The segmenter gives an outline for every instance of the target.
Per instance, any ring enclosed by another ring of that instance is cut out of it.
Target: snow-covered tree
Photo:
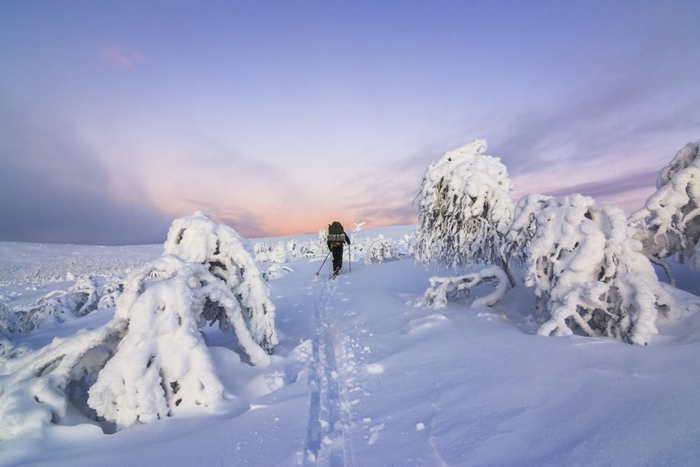
[[[192,407],[214,405],[226,396],[200,328],[217,323],[221,329],[234,332],[252,364],[269,361],[268,354],[277,342],[274,324],[274,308],[269,298],[269,292],[250,254],[235,231],[200,212],[191,217],[176,220],[170,229],[163,256],[131,274],[116,302],[115,316],[109,323],[93,331],[82,332],[65,339],[56,339],[46,347],[0,363],[0,440],[49,423],[60,424],[67,415],[76,410],[75,398],[88,398],[81,410],[95,418],[113,423],[119,428],[153,421]]]
[[[526,264],[528,247],[535,234],[537,227],[537,219],[540,213],[553,197],[541,195],[532,194],[527,195],[520,199],[515,208],[513,220],[504,242],[503,247],[504,254],[510,263],[521,266]]]
[[[511,183],[506,169],[499,159],[485,154],[487,146],[485,140],[477,140],[472,143],[447,153],[440,159],[429,166],[424,176],[418,198],[418,223],[415,255],[418,260],[426,264],[435,261],[453,267],[479,263],[494,264],[504,268],[513,282],[502,252],[502,243],[512,220],[513,204],[510,197]]]
[[[374,264],[381,263],[392,260],[396,260],[400,258],[400,253],[395,242],[391,239],[384,238],[384,235],[379,235],[369,246],[364,260],[365,264]]]
[[[665,258],[672,257],[681,263],[687,262],[691,269],[700,271],[700,140],[689,143],[678,152],[668,166],[661,171],[657,181],[657,191],[649,197],[642,209],[631,216],[630,223],[637,231],[636,236],[643,242],[645,254],[653,261],[664,266],[670,278],[670,271],[664,262]]]
[[[279,242],[272,244],[268,244],[263,242],[259,242],[254,245],[255,261],[263,263],[283,263],[287,261],[287,254],[284,242]]]
[[[101,309],[104,308],[114,308],[116,305],[116,301],[123,291],[125,286],[125,282],[123,277],[115,277],[107,280],[101,288],[97,308]]]
[[[204,264],[213,275],[224,282],[228,288],[234,295],[240,307],[253,340],[267,351],[271,351],[277,343],[276,331],[274,326],[275,308],[270,299],[269,291],[255,262],[253,257],[245,245],[243,240],[231,227],[215,222],[207,213],[199,212],[193,216],[175,220],[170,228],[164,249],[164,255],[173,255],[185,261]],[[225,320],[219,320],[220,326],[226,330],[232,330]]]
[[[567,335],[579,330],[590,336],[602,335],[637,344],[646,344],[657,331],[655,324],[658,313],[672,313],[673,301],[660,285],[651,263],[641,252],[641,243],[629,235],[626,216],[617,208],[597,206],[592,198],[579,195],[557,198],[533,198],[518,212],[520,217],[515,219],[514,226],[529,226],[524,229],[532,233],[532,213],[539,211],[534,220],[536,229],[526,249],[527,267],[526,284],[535,287],[537,299],[536,312],[544,322],[538,332],[543,335]]]
[[[273,244],[269,244],[264,242],[257,242],[254,247],[255,257],[256,262],[263,263],[284,263],[288,261],[294,261],[303,258],[311,258],[319,256],[325,256],[327,249],[324,242],[322,245],[318,240],[299,241],[293,239],[286,242],[277,242]]]
[[[48,319],[52,319],[58,322],[62,322],[73,317],[82,317],[97,309],[99,297],[97,293],[97,286],[94,277],[80,279],[67,291],[54,291],[39,299],[33,304],[12,308],[8,306],[0,307],[0,329],[10,334],[19,333],[25,334],[33,331]]]

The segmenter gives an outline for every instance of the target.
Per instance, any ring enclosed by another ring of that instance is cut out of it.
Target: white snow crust
[[[700,413],[696,395],[700,375],[696,370],[700,352],[700,298],[666,284],[660,285],[676,304],[677,316],[672,319],[659,313],[647,346],[627,345],[612,337],[571,335],[545,339],[536,335],[540,324],[530,319],[536,288],[517,285],[489,308],[447,300],[440,310],[414,304],[420,300],[432,273],[409,258],[365,265],[366,246],[380,238],[402,238],[416,227],[364,229],[353,243],[353,267],[331,282],[315,278],[324,256],[286,260],[286,273],[266,282],[275,307],[278,344],[266,363],[251,366],[235,334],[195,323],[205,315],[176,313],[206,296],[234,297],[225,281],[213,274],[206,263],[192,263],[171,255],[153,259],[126,278],[118,261],[110,274],[110,260],[99,266],[98,284],[125,283],[116,308],[100,307],[86,315],[61,321],[47,320],[31,332],[9,335],[10,350],[0,356],[0,465],[74,466],[305,465],[537,465],[542,467],[608,465],[632,467],[643,465],[695,466],[700,455],[700,441],[696,428]],[[593,220],[569,212],[592,205],[584,200],[553,203],[551,213],[571,215],[554,223],[580,240],[587,230],[592,244],[604,243],[630,260],[624,250],[638,247],[601,226],[607,221],[622,222],[614,213],[605,216],[593,205]],[[35,302],[53,289],[68,292],[76,280],[53,283],[48,290],[38,282],[0,285],[1,301],[11,310]],[[97,405],[118,400],[125,408],[123,424],[130,424],[137,409],[154,421],[113,432],[86,403],[89,396]],[[608,258],[625,275],[630,297],[649,286],[632,282],[646,278],[648,263],[620,263]],[[41,248],[34,262],[48,265],[65,278],[71,267],[56,254]],[[128,249],[85,248],[81,252],[95,264],[110,255],[128,254]],[[564,260],[580,275],[592,268],[592,260],[569,253]],[[159,372],[178,380],[178,393],[169,385],[145,386]],[[675,269],[678,283],[693,284],[699,274],[682,267]],[[98,386],[88,374],[112,366]],[[535,238],[524,242],[537,251],[546,244]],[[268,244],[289,243],[289,238],[259,240]],[[539,233],[550,240],[560,237],[545,229]],[[176,417],[160,416],[167,411],[176,411]]]

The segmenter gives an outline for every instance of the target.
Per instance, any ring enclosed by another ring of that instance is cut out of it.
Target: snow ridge
[[[312,341],[313,361],[310,367],[309,380],[311,391],[310,413],[304,449],[303,466],[308,467],[326,466],[331,467],[350,466],[354,465],[350,432],[351,426],[350,404],[348,403],[344,385],[340,381],[338,358],[336,350],[336,336],[329,317],[329,312],[333,310],[332,299],[335,295],[337,280],[324,281],[322,288],[316,292],[314,302],[314,333]]]

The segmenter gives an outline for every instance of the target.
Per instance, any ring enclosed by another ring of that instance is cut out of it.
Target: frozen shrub
[[[670,270],[664,260],[671,257],[682,263],[687,262],[691,269],[700,271],[700,140],[688,144],[678,152],[668,166],[661,171],[657,181],[657,191],[649,197],[642,209],[631,216],[630,223],[636,230],[636,235],[642,242],[645,254],[653,261],[664,266],[670,278]]]
[[[275,263],[271,265],[267,268],[267,271],[263,271],[262,275],[265,281],[274,280],[284,276],[288,273],[294,271],[290,267]]]
[[[80,317],[85,315],[97,309],[99,297],[98,299],[96,280],[92,277],[79,279],[74,286],[69,289],[69,293],[76,305],[73,315]]]
[[[324,255],[323,246],[314,240],[302,242],[293,239],[286,243],[282,242],[278,242],[274,244],[269,244],[262,242],[256,243],[254,249],[256,262],[263,263],[284,263],[288,261],[293,261],[302,258],[311,258]]]
[[[269,291],[253,258],[246,248],[243,240],[232,228],[214,221],[206,213],[198,212],[194,216],[175,220],[170,228],[164,249],[164,255],[173,255],[187,262],[204,264],[213,275],[225,283],[237,300],[254,341],[269,352],[278,343],[274,324],[275,308],[270,299]],[[221,321],[223,327],[227,321]]]
[[[527,195],[520,199],[516,206],[512,224],[506,236],[506,241],[503,247],[504,254],[508,261],[519,266],[526,264],[528,248],[537,228],[537,220],[540,213],[553,197],[533,194],[535,195]]]
[[[56,322],[62,322],[73,317],[81,317],[97,309],[98,303],[97,286],[93,277],[78,280],[68,291],[54,291],[39,299],[33,304],[25,306],[18,306],[11,310],[7,305],[4,309],[0,309],[0,327],[10,334],[19,333],[31,333],[49,318],[53,318]]]
[[[513,206],[510,196],[511,184],[505,167],[498,158],[486,155],[486,141],[479,140],[448,153],[429,166],[424,176],[418,199],[418,222],[415,257],[424,264],[436,261],[451,267],[458,267],[475,263],[483,263],[501,266],[510,274],[502,253],[502,243],[512,220]]]
[[[414,248],[416,236],[414,232],[413,234],[409,235],[404,235],[401,239],[396,242],[396,247],[400,255],[413,256],[414,254]]]
[[[672,300],[659,283],[651,263],[641,252],[641,244],[628,235],[627,222],[623,212],[617,208],[598,207],[591,198],[577,195],[559,198],[539,199],[536,204],[541,208],[535,219],[536,229],[526,251],[527,263],[526,284],[535,288],[537,298],[536,311],[544,322],[538,332],[543,335],[568,335],[577,330],[591,336],[604,335],[637,344],[647,344],[657,331],[655,323],[659,312],[670,313],[672,309]],[[518,212],[527,219],[515,219],[514,225],[532,225],[531,210],[525,209]]]
[[[400,253],[394,241],[390,239],[386,239],[380,234],[369,246],[364,260],[365,264],[374,264],[392,260],[396,260],[400,258]]]
[[[238,299],[222,280],[211,273],[205,264],[185,262],[174,256],[165,256],[132,277],[118,303],[115,318],[128,323],[115,354],[104,366],[90,390],[88,403],[99,415],[123,428],[138,423],[146,423],[171,415],[181,407],[210,406],[222,399],[223,387],[216,373],[209,350],[199,329],[208,324],[218,323],[221,328],[235,331],[240,343],[254,364],[267,360],[267,355],[254,340],[247,328]],[[155,274],[159,279],[148,285],[146,281]]]
[[[103,285],[100,291],[100,296],[98,304],[98,309],[113,308],[116,306],[116,301],[123,291],[125,284],[123,279],[117,278],[112,278]]]
[[[237,234],[231,229],[215,222],[206,214],[198,213],[192,217],[176,220],[171,227],[163,256],[129,275],[123,292],[117,299],[114,317],[109,323],[93,331],[79,333],[66,339],[56,339],[46,347],[5,362],[0,380],[0,439],[11,437],[25,430],[35,430],[46,424],[60,424],[75,402],[71,388],[79,388],[88,394],[86,412],[93,410],[94,418],[114,424],[118,429],[167,417],[189,408],[214,406],[224,398],[224,390],[200,328],[217,323],[221,329],[234,332],[252,364],[269,362],[268,354],[277,341],[274,325],[274,307],[269,300],[269,293],[258,269]]]
[[[254,248],[255,256],[255,261],[263,263],[283,263],[287,261],[287,254],[284,242],[278,242],[274,244],[268,244],[261,242],[256,243]]]

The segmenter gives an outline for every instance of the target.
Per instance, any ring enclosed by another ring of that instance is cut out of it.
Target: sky
[[[700,3],[694,0],[482,1],[93,1],[3,0],[0,4],[0,241],[115,245],[164,242],[171,220],[203,209],[249,238],[316,232],[338,219],[348,228],[360,221],[371,227],[415,222],[416,198],[425,169],[445,152],[481,138],[488,140],[488,154],[502,159],[514,184],[513,200],[525,195],[582,193],[631,212],[641,207],[653,190],[658,173],[686,143],[700,139]]]

